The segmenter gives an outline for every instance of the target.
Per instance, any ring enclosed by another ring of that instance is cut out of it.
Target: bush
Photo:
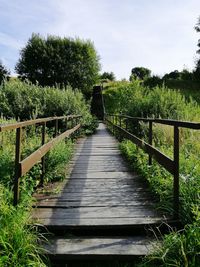
[[[21,205],[17,210],[10,204],[12,198],[10,192],[4,187],[0,184],[0,241],[0,267],[7,267],[12,266],[21,267],[25,266],[42,267],[46,265],[41,261],[41,256],[42,250],[38,243],[39,237],[36,233],[36,229],[30,225],[30,221],[29,212],[27,208],[27,201],[25,206]]]
[[[200,175],[199,177],[200,167],[199,163],[200,157],[200,135],[197,131],[180,128],[180,218],[185,227],[181,232],[173,232],[169,235],[162,237],[161,244],[156,251],[146,258],[141,266],[167,266],[188,266],[195,267],[200,265],[200,245],[199,241],[200,237],[200,222],[199,217],[200,197]],[[200,108],[199,104],[190,97],[186,98],[182,95],[180,91],[170,89],[163,87],[156,87],[151,89],[143,87],[138,81],[129,83],[128,82],[118,83],[111,83],[104,92],[106,107],[108,113],[123,113],[135,117],[157,117],[193,121],[199,121]],[[163,168],[153,161],[153,165],[148,166],[148,155],[129,141],[123,141],[120,146],[122,151],[128,159],[135,170],[147,179],[152,190],[159,200],[158,208],[165,212],[168,216],[173,214],[173,177]],[[153,124],[153,142],[154,146],[166,155],[173,158],[173,128],[165,125]],[[139,126],[141,138],[148,141],[148,127],[142,122]]]
[[[0,85],[5,79],[6,81],[9,77],[10,73],[5,67],[0,60]]]

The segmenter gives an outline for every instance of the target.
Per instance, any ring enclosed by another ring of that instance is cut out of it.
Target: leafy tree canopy
[[[102,80],[107,79],[110,81],[115,81],[116,80],[115,76],[113,72],[104,72],[104,73],[100,75],[100,79]]]
[[[10,74],[10,73],[2,63],[0,60],[0,85],[5,79],[9,79],[8,78]]]
[[[25,47],[21,51],[21,56],[15,68],[20,77],[29,80],[34,83],[38,83],[43,86],[52,86],[56,84],[63,86],[69,84],[74,88],[80,89],[84,94],[89,94],[94,84],[97,82],[100,68],[99,58],[92,42],[88,40],[84,41],[78,38],[74,39],[70,38],[62,38],[54,36],[48,36],[46,39],[38,34],[32,34],[32,37],[28,41]]]
[[[131,70],[131,75],[130,80],[137,78],[137,79],[142,80],[143,80],[150,77],[151,75],[151,70],[147,69],[149,68],[140,67],[136,67]]]
[[[197,77],[200,79],[200,59],[197,60],[195,75]],[[196,23],[195,30],[198,32],[200,32],[200,16],[198,19],[197,25]],[[198,48],[197,53],[200,54],[200,38],[198,41],[197,47],[198,45]]]

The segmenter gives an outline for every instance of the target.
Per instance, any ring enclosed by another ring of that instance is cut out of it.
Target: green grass
[[[31,202],[29,199],[27,207],[27,202],[20,205],[17,209],[12,206],[11,201],[12,199],[10,191],[1,185],[0,186],[0,249],[0,266],[5,267],[17,266],[18,267],[30,266],[39,267],[45,266],[41,258],[42,250],[38,244],[39,238],[42,238],[37,233],[37,228],[33,227],[30,218],[30,208]]]
[[[180,218],[185,227],[181,232],[173,232],[169,235],[162,236],[162,246],[151,255],[145,259],[141,266],[173,266],[196,267],[200,265],[199,256],[200,258],[200,219],[199,221],[200,207],[200,132],[192,130],[180,129]],[[155,117],[194,121],[200,121],[200,105],[191,95],[190,97],[179,90],[174,90],[163,87],[158,87],[150,89],[142,86],[137,82],[118,82],[112,83],[105,89],[104,94],[107,112],[118,114],[120,113],[135,117]],[[173,177],[154,160],[152,166],[148,166],[148,156],[144,152],[129,141],[125,141],[121,143],[120,148],[133,168],[144,177],[147,179],[150,187],[159,200],[158,208],[168,215],[173,215]],[[173,158],[173,128],[169,126],[154,124],[153,129],[153,143],[155,147],[168,156]],[[130,126],[130,130],[141,136],[144,140],[148,140],[148,127],[144,122],[139,125],[139,133],[136,133],[136,128]]]
[[[20,180],[20,200],[17,208],[12,207],[13,197],[12,189],[13,185],[15,148],[15,131],[1,132],[0,139],[0,266],[5,267],[19,267],[31,266],[35,267],[50,266],[47,259],[43,257],[43,251],[40,244],[43,237],[38,232],[36,227],[34,227],[30,217],[33,193],[40,182],[41,172],[41,163],[37,164],[24,176]],[[82,134],[91,134],[95,129],[97,125],[97,120],[90,115],[89,106],[85,101],[81,93],[68,88],[62,91],[57,88],[42,88],[17,81],[4,84],[0,89],[0,108],[5,117],[0,119],[0,123],[9,123],[16,122],[16,119],[4,119],[11,116],[22,119],[31,119],[31,117],[44,116],[42,117],[68,114],[80,114],[83,116],[82,121]],[[60,181],[66,178],[67,171],[67,165],[73,153],[74,145],[72,139],[67,139],[56,144],[56,146],[47,153],[45,157],[45,184]],[[34,151],[41,146],[41,127],[30,126],[23,130],[22,137],[22,160]],[[46,128],[46,142],[52,138],[52,129]]]

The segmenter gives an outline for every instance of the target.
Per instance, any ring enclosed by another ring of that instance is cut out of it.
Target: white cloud
[[[142,66],[150,68],[153,72],[158,74],[170,71],[176,69],[182,69],[185,64],[191,68],[194,66],[194,59],[198,37],[194,30],[194,26],[200,13],[200,0],[156,0],[152,1],[146,0],[108,0],[36,0],[32,1],[20,0],[0,0],[0,25],[6,25],[5,29],[0,31],[0,44],[6,45],[10,49],[19,49],[24,43],[31,36],[32,32],[39,32],[44,35],[51,34],[63,36],[79,37],[92,40],[100,55],[103,71],[112,71],[116,74],[118,78],[129,77],[132,68],[136,66]]]
[[[21,49],[23,45],[23,43],[15,38],[11,36],[10,36],[7,34],[0,32],[0,45],[3,45],[9,48],[17,50]]]

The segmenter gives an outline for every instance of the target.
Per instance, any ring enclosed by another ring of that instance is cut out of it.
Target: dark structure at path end
[[[94,86],[93,89],[92,99],[91,106],[91,113],[96,116],[99,120],[104,120],[104,106],[102,92],[102,87],[100,86]]]

